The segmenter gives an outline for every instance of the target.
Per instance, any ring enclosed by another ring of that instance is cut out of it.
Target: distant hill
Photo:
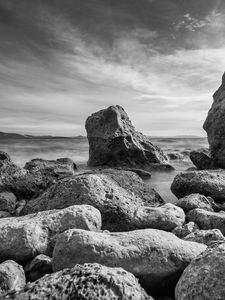
[[[86,139],[86,137],[82,136],[67,137],[59,136],[40,136],[26,135],[14,133],[10,133],[0,132],[0,140],[3,139]]]

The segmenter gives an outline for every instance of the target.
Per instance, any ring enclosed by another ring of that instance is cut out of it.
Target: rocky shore
[[[86,126],[90,152],[87,171],[79,170],[74,162],[68,158],[53,160],[34,159],[21,168],[15,165],[7,153],[0,151],[0,299],[68,299],[169,300],[225,299],[224,283],[225,279],[225,169],[225,153],[224,125],[225,77],[223,83],[214,96],[214,102],[204,126],[209,136],[209,150],[199,149],[190,153],[190,157],[196,168],[177,175],[170,188],[177,198],[176,204],[166,203],[158,192],[148,186],[143,179],[151,177],[151,170],[171,170],[170,161],[176,159],[182,159],[182,156],[170,154],[169,157],[146,136],[136,131],[124,109],[119,106],[113,106],[95,113],[87,119]]]

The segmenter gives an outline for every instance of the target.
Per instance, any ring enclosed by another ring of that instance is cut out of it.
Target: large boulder
[[[20,290],[25,286],[26,282],[25,274],[22,266],[11,260],[8,260],[0,264],[0,296],[11,290]]]
[[[209,211],[213,211],[212,205],[209,199],[206,197],[202,195],[198,194],[191,194],[179,200],[176,203],[176,205],[182,208],[185,212],[186,213],[193,209],[197,208],[204,209]]]
[[[23,214],[32,213],[44,210],[64,208],[71,205],[88,204],[93,206],[100,210],[102,216],[103,228],[112,231],[124,231],[137,228],[133,218],[138,208],[145,206],[158,206],[164,204],[164,202],[160,196],[146,184],[143,181],[139,176],[132,172],[119,170],[110,170],[94,171],[95,170],[82,174],[78,174],[74,176],[60,181],[54,185],[45,193],[36,199],[29,201],[22,212]]]
[[[221,170],[208,170],[187,172],[178,174],[175,178],[171,186],[171,190],[177,198],[182,198],[186,196],[191,194],[198,193],[207,197],[208,196],[212,197],[216,201],[220,202],[224,202],[225,198],[225,171],[220,169]]]
[[[164,293],[171,292],[182,272],[192,259],[205,250],[206,246],[198,243],[184,241],[178,238],[172,233],[154,229],[139,230],[121,233],[99,232],[90,232],[82,230],[69,230],[59,235],[53,253],[53,270],[57,271],[68,267],[72,267],[76,264],[82,264],[86,262],[92,263],[96,262],[111,267],[122,267],[127,271],[132,273],[139,278],[142,285],[151,294]]]
[[[175,294],[176,300],[214,300],[225,299],[225,288],[224,290],[225,274],[224,270],[225,268],[225,243],[223,242],[221,243],[216,243],[207,248],[207,250],[194,259],[192,261],[188,267],[184,271],[176,287]]]
[[[39,254],[51,254],[52,249],[54,242],[54,236],[62,232],[71,228],[79,228],[87,230],[100,230],[101,226],[101,216],[99,211],[93,207],[85,205],[73,206],[60,210],[46,211],[35,214],[22,217],[15,217],[0,219],[0,262],[1,262],[7,259],[12,259],[20,263],[26,263]]]
[[[208,245],[212,243],[214,241],[225,241],[225,239],[223,235],[219,229],[213,229],[209,230],[198,230],[184,237],[184,240],[188,241],[192,241],[197,242]]]
[[[200,209],[194,209],[188,213],[187,216],[187,220],[195,222],[199,227],[201,229],[207,230],[210,229],[219,229],[225,236],[225,212],[221,211],[222,212],[212,212]]]
[[[203,126],[203,127],[207,133],[210,149],[211,155],[216,165],[222,168],[225,168],[225,141],[224,143],[225,137],[225,72],[222,79],[222,83],[220,87],[213,96],[214,100],[211,108],[208,113],[208,115]]]
[[[121,268],[111,268],[97,264],[85,264],[83,265],[77,265],[70,269],[65,269],[50,275],[47,275],[33,283],[27,285],[24,289],[17,293],[11,293],[7,295],[7,299],[24,300],[28,300],[32,299],[39,300],[45,299],[54,300],[76,299],[95,300],[104,300],[108,299],[121,300],[153,300],[153,298],[147,295],[143,288],[139,284],[135,277]]]
[[[198,149],[200,150],[195,150],[190,152],[190,158],[192,162],[197,168],[199,170],[212,169],[216,168],[216,166],[213,160],[210,155],[210,153],[208,149]]]
[[[89,158],[88,165],[93,166],[101,166],[105,165],[110,166],[124,166],[142,168],[147,168],[152,163],[167,163],[167,158],[161,149],[151,143],[150,138],[136,131],[128,116],[122,107],[117,105],[118,106],[111,106],[106,109],[100,110],[87,118],[85,128],[86,126],[87,135],[89,143]]]

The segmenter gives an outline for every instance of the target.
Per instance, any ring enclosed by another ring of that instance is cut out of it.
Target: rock
[[[152,163],[166,163],[167,159],[162,150],[150,142],[150,138],[136,131],[128,116],[122,107],[117,105],[118,106],[111,106],[95,113],[88,117],[85,124],[89,145],[89,157],[88,166],[102,166],[119,167],[124,166],[145,169]]]
[[[5,218],[12,217],[12,215],[8,212],[4,211],[0,211],[0,218]]]
[[[152,172],[171,172],[175,170],[175,168],[169,164],[163,163],[165,164],[157,163],[153,163],[149,165],[148,170]]]
[[[6,211],[10,213],[14,213],[16,205],[16,198],[14,194],[12,193],[7,192],[4,192],[0,193],[0,210],[2,211]]]
[[[173,152],[171,153],[167,153],[167,157],[171,160],[183,160],[184,157],[185,156],[178,152]]]
[[[178,226],[171,232],[174,234],[178,237],[181,238],[181,239],[190,234],[193,232],[194,232],[200,228],[193,222],[188,222],[190,223],[185,224],[182,226]]]
[[[27,264],[26,265],[24,270],[25,270],[27,281],[31,281],[32,282],[37,280],[42,277],[46,274],[51,274],[52,272],[52,259],[45,255],[41,254],[37,256],[31,261]]]
[[[26,201],[25,200],[21,200],[16,203],[16,207],[15,216],[19,216],[21,212],[24,208],[26,204]]]
[[[99,211],[93,207],[85,205],[78,206],[72,206],[62,210],[45,211],[40,213],[19,217],[0,219],[0,262],[1,262],[7,259],[12,259],[20,263],[26,263],[39,254],[51,254],[52,248],[52,243],[51,239],[56,235],[70,228],[80,228],[88,230],[100,230],[101,226],[101,216]]]
[[[217,90],[213,96],[214,100],[211,108],[208,113],[208,115],[204,124],[203,127],[207,133],[210,148],[211,156],[216,165],[222,168],[225,168],[225,145],[224,141],[225,133],[225,107],[224,102],[225,104],[225,73],[222,80],[222,84],[218,90]]]
[[[23,288],[25,286],[26,282],[25,274],[23,269],[22,266],[11,260],[8,260],[0,264],[0,296],[11,290],[19,290]]]
[[[200,150],[191,151],[190,154],[190,158],[192,162],[197,168],[198,170],[215,169],[216,167],[215,163],[214,162],[210,156],[209,151],[208,151],[205,149],[198,149]]]
[[[213,211],[212,205],[211,204],[207,197],[204,196],[199,194],[191,194],[187,196],[181,199],[180,198],[176,204],[176,205],[182,208],[185,212],[186,213],[193,209],[198,208],[210,211]]]
[[[199,227],[201,229],[207,230],[210,229],[218,229],[223,233],[221,234],[225,235],[225,213],[223,212],[210,212],[205,210],[199,209],[194,209],[187,214],[187,220],[195,222]]]
[[[119,233],[101,232],[90,232],[82,230],[74,230],[66,231],[59,235],[53,253],[53,270],[57,271],[68,267],[72,267],[76,264],[82,264],[86,262],[94,262],[111,267],[122,267],[127,271],[132,273],[139,278],[141,285],[152,295],[160,293],[165,293],[164,295],[172,291],[178,279],[185,267],[189,264],[192,259],[205,250],[206,246],[197,243],[184,241],[178,238],[171,233],[154,229],[148,229]]]
[[[225,288],[224,290],[225,274],[224,270],[225,268],[225,246],[224,242],[220,243],[219,242],[207,248],[207,250],[194,259],[192,261],[183,273],[176,287],[175,294],[176,300],[204,299],[205,300],[221,299],[225,299]]]
[[[198,193],[207,197],[208,196],[212,197],[216,201],[220,202],[225,200],[225,170],[204,170],[202,171],[197,171],[181,173],[176,176],[171,186],[171,190],[177,198],[182,198],[186,196],[194,193]]]
[[[153,298],[147,295],[143,288],[139,284],[135,277],[121,268],[111,268],[99,265],[100,264],[85,264],[83,265],[77,265],[71,269],[65,269],[59,272],[49,275],[47,275],[33,283],[27,285],[24,290],[17,293],[12,293],[8,295],[7,299],[27,300],[32,299],[38,300],[47,299],[51,300],[70,299],[101,300],[111,299],[118,300],[153,300]]]
[[[136,225],[136,228],[141,228],[139,229],[148,228],[153,228],[168,231],[172,231],[175,227],[180,226],[182,226],[185,222],[185,215],[183,210],[172,204],[168,203],[160,207],[142,207],[137,210],[135,216],[134,221]]]
[[[111,231],[125,231],[135,229],[134,218],[137,209],[144,206],[158,206],[165,203],[164,202],[161,197],[147,185],[143,181],[139,176],[132,172],[121,170],[103,169],[102,171],[96,170],[90,171],[89,173],[79,174],[69,178],[60,181],[49,189],[48,191],[38,198],[28,202],[23,211],[22,214],[32,213],[44,210],[58,208],[56,209],[64,208],[71,205],[88,204],[93,206],[100,210],[102,217],[103,229],[107,229]]]
[[[147,171],[142,169],[126,168],[118,168],[120,167],[114,169],[121,170],[130,171],[135,173],[143,179],[147,179],[151,178],[151,173]]]
[[[198,230],[184,237],[184,240],[188,241],[192,241],[208,245],[213,241],[225,241],[225,239],[223,235],[219,229],[213,229],[209,230]]]

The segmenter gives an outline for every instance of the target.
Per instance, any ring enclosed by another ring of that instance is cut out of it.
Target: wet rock
[[[4,192],[0,193],[0,210],[2,211],[6,211],[10,213],[14,213],[16,205],[16,198],[14,194],[12,193],[7,192]]]
[[[153,300],[153,298],[147,295],[140,285],[135,277],[121,268],[111,268],[99,265],[100,264],[86,264],[82,265],[77,265],[71,269],[65,269],[59,272],[49,275],[47,275],[33,283],[27,285],[24,290],[17,293],[13,293],[9,294],[7,299],[27,300],[32,299],[38,300],[47,299],[51,300],[72,299],[99,300],[107,299],[124,300]]]
[[[217,168],[213,160],[210,156],[209,150],[207,149],[198,149],[200,150],[191,151],[190,154],[190,158],[192,162],[197,168],[199,170],[213,169]]]
[[[22,266],[11,260],[8,260],[0,264],[0,296],[11,290],[19,290],[23,288],[25,286],[26,282],[25,274],[23,269]]]
[[[193,222],[188,222],[190,223],[185,224],[182,226],[178,226],[171,232],[174,234],[178,237],[181,238],[181,239],[190,234],[193,232],[194,232],[200,228]]]
[[[210,230],[198,230],[184,237],[184,240],[188,241],[192,241],[208,245],[212,243],[210,242],[217,241],[224,241],[225,243],[225,239],[223,235],[219,229],[212,229]]]
[[[187,214],[187,220],[195,222],[199,227],[201,229],[207,230],[210,229],[218,229],[223,233],[221,234],[225,235],[225,212],[210,212],[205,210],[199,209],[194,209]]]
[[[184,271],[176,287],[175,294],[176,300],[205,299],[203,300],[221,299],[225,299],[225,288],[224,290],[225,274],[224,270],[225,268],[225,243],[224,242],[220,243],[216,243],[207,248],[208,249],[197,257],[193,259],[189,266]]]
[[[197,171],[181,173],[176,176],[171,186],[171,190],[177,198],[182,198],[186,196],[194,193],[198,193],[207,197],[208,196],[212,197],[216,201],[220,202],[225,200],[225,170],[204,170],[202,171]]]
[[[210,150],[212,159],[214,160],[215,164],[222,168],[225,168],[225,145],[224,141],[225,133],[225,104],[224,106],[225,100],[225,73],[223,76],[222,83],[220,87],[213,96],[214,101],[211,108],[208,113],[208,115],[204,124],[203,127],[207,133]]]
[[[7,259],[12,259],[20,263],[26,263],[39,254],[50,254],[52,250],[51,247],[51,239],[56,235],[70,228],[80,228],[90,230],[99,230],[101,227],[101,216],[98,210],[90,206],[84,205],[73,206],[60,210],[46,211],[39,213],[22,217],[17,217],[0,219],[0,261],[3,261]]]
[[[53,273],[52,272],[52,259],[48,256],[41,254],[37,256],[31,261],[27,264],[26,265],[24,271],[25,269],[26,277],[28,282],[30,281],[32,282],[37,280],[44,276],[44,275]]]
[[[106,165],[111,167],[114,166],[124,166],[145,169],[152,163],[167,163],[167,158],[161,149],[151,143],[150,138],[136,131],[124,109],[120,106],[111,106],[106,109],[97,112],[88,117],[85,127],[86,127],[89,144],[89,158],[88,165],[93,166],[102,166]]]
[[[182,208],[185,212],[186,213],[193,209],[198,208],[210,211],[213,211],[212,205],[211,204],[207,197],[204,196],[199,194],[191,194],[181,199],[180,198],[176,204],[176,205]]]
[[[192,259],[205,250],[206,246],[201,244],[181,240],[171,233],[154,229],[146,229],[120,233],[101,232],[90,232],[82,230],[69,230],[59,235],[53,253],[53,270],[57,271],[67,267],[71,267],[77,264],[82,264],[86,262],[96,262],[109,267],[121,267],[138,277],[142,285],[151,295],[163,293],[172,292],[177,281],[182,272]]]
[[[22,214],[32,213],[44,210],[58,208],[63,208],[72,205],[86,204],[94,206],[101,212],[102,218],[103,228],[112,231],[125,231],[137,228],[134,222],[134,215],[139,208],[145,206],[158,206],[165,203],[164,202],[157,192],[150,188],[139,176],[132,172],[121,170],[103,169],[102,171],[96,170],[90,171],[89,173],[79,174],[69,178],[60,181],[49,189],[48,191],[38,198],[28,202],[23,211]]]
[[[139,208],[136,212],[134,219],[137,228],[153,228],[168,231],[172,231],[175,227],[180,226],[182,226],[185,222],[185,215],[183,210],[172,204],[168,203],[160,207],[145,207]]]
[[[170,160],[183,160],[184,156],[184,155],[178,152],[170,152],[172,153],[168,153],[167,156]]]

